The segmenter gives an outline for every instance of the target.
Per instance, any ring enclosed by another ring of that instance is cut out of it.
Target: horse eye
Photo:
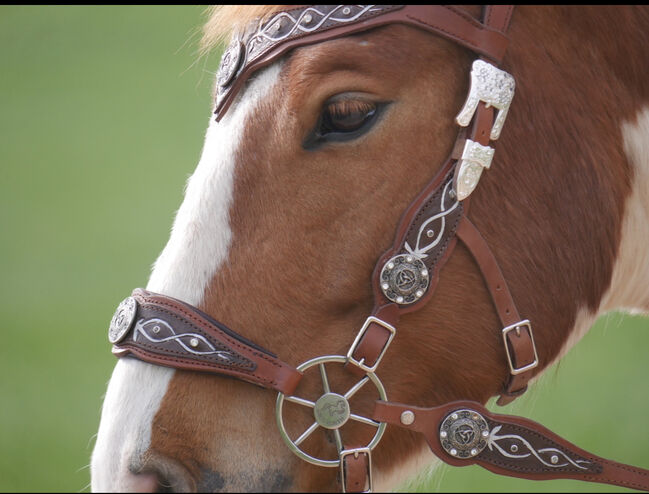
[[[359,99],[340,99],[328,101],[324,106],[316,126],[303,143],[304,149],[313,149],[324,143],[332,141],[348,141],[359,137],[369,130],[377,119],[383,104]]]
[[[365,102],[349,102],[343,101],[338,103],[332,103],[326,106],[323,110],[320,129],[322,134],[334,132],[352,132],[359,129],[376,114],[376,104]]]

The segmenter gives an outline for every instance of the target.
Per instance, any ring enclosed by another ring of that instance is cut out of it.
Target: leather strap
[[[433,453],[445,462],[455,466],[465,466],[476,464],[495,473],[530,480],[571,479],[608,484],[649,491],[649,470],[639,468],[605,459],[581,449],[534,421],[520,417],[494,414],[478,403],[470,401],[459,401],[432,408],[421,408],[400,404],[377,401],[372,419],[389,423],[424,434]],[[455,426],[442,429],[443,422],[455,412],[456,416]],[[473,420],[476,412],[484,418],[486,428],[475,427],[481,422]],[[456,448],[454,457],[442,446],[442,440],[447,441],[447,448]],[[466,458],[461,458],[460,448],[467,444]],[[407,425],[401,420],[405,411],[412,422],[406,420]],[[448,431],[445,439],[440,438],[440,430]],[[476,456],[471,455],[470,448],[475,448]]]
[[[264,23],[250,27],[240,36],[235,35],[223,57],[217,78],[218,83],[215,110],[216,117],[219,121],[227,111],[239,90],[253,73],[275,61],[291,49],[349,35],[393,23],[402,23],[420,28],[453,41],[497,63],[501,61],[509,41],[503,33],[477,21],[460,8],[440,5],[411,5],[363,6],[319,5],[298,8],[277,13]]]
[[[137,309],[129,330],[113,347],[113,353],[119,358],[130,354],[146,362],[180,369],[229,375],[289,395],[293,393],[302,376],[301,372],[278,359],[275,355],[242,337],[198,309],[173,298],[136,288],[131,295],[137,303]]]
[[[363,452],[345,455],[342,461],[344,463],[342,467],[342,476],[341,481],[343,485],[343,492],[352,493],[371,492],[369,488],[370,468],[370,453]]]

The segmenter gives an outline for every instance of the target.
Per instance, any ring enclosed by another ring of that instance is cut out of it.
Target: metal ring
[[[314,408],[315,416],[315,405],[328,396],[333,395],[343,398],[346,403],[346,397],[350,397],[366,382],[366,378],[373,383],[377,390],[381,400],[387,401],[387,395],[381,382],[374,373],[366,372],[366,376],[362,379],[343,395],[339,395],[330,391],[326,379],[326,372],[323,376],[323,385],[325,392],[315,403],[295,396],[287,396],[279,392],[276,403],[276,421],[282,438],[291,451],[303,460],[319,466],[330,467],[339,467],[341,460],[327,460],[314,457],[303,451],[296,442],[304,436],[303,440],[320,426],[333,429],[336,435],[339,449],[342,447],[338,428],[344,424],[347,419],[343,420],[339,425],[322,425],[318,423],[318,418],[299,438],[292,440],[287,433],[282,416],[284,400],[286,400]],[[312,367],[322,365],[321,373],[325,363],[337,363],[344,364],[348,361],[345,356],[334,355],[332,356],[321,356],[302,363],[297,369],[302,372]],[[371,451],[378,444],[383,435],[387,424],[382,422],[376,422],[370,419],[349,413],[349,418],[356,420],[360,418],[377,424],[377,431],[367,446]]]

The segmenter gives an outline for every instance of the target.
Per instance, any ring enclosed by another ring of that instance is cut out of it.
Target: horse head
[[[304,31],[359,14],[356,5],[325,12],[271,6],[222,9],[208,24],[208,37],[237,24],[216,83],[217,115],[211,117],[200,162],[189,181],[168,242],[156,262],[146,289],[199,309],[202,320],[228,328],[295,367],[321,356],[345,356],[381,292],[369,281],[382,273],[376,265],[392,243],[405,210],[435,176],[443,174],[448,155],[459,157],[457,114],[468,103],[475,50],[406,22],[387,22],[294,46],[241,77],[248,62],[288,29]],[[595,67],[579,33],[603,15],[590,11],[576,19],[572,9],[519,7],[510,26],[508,51],[500,67],[516,80],[516,95],[509,112],[499,102],[513,86],[492,102],[500,123],[507,117],[492,163],[471,195],[471,220],[489,245],[521,315],[532,321],[537,356],[527,380],[538,375],[581,337],[600,312],[620,305],[649,310],[646,266],[627,277],[638,249],[638,232],[649,209],[638,188],[649,190],[647,154],[638,153],[636,134],[646,140],[649,118],[636,115],[641,83],[629,82],[621,104],[609,94],[622,77],[604,56]],[[94,490],[253,491],[338,489],[339,469],[318,467],[293,454],[276,425],[277,394],[238,379],[151,363],[127,356],[118,361],[108,387],[91,468]],[[382,384],[362,383],[336,359],[301,368],[303,401],[283,401],[285,433],[292,438],[317,424],[298,446],[314,456],[335,457],[342,433],[346,446],[368,444],[378,427],[366,419],[382,387],[393,402],[432,406],[463,399],[483,403],[502,392],[509,376],[507,343],[503,344],[502,324],[473,253],[459,241],[438,272],[431,270],[421,294],[413,288],[422,269],[397,266],[396,285],[426,302],[416,311],[402,311],[397,331],[376,372]],[[388,427],[372,457],[375,488],[388,489],[434,458],[423,436]],[[227,351],[188,323],[182,332],[168,324],[135,321],[140,344],[166,344],[169,352],[209,354],[228,359]],[[423,258],[442,227],[442,215],[407,238],[408,255]],[[450,224],[453,182],[436,203]],[[314,419],[312,407],[345,418],[330,427]],[[453,9],[452,13],[472,25],[480,22],[480,10]],[[336,402],[352,390],[355,412]],[[575,89],[575,83],[596,75],[600,83]],[[322,383],[334,401],[318,405]],[[611,118],[597,120],[582,110],[594,108]],[[479,429],[457,432],[468,442]],[[602,22],[602,40],[611,28]]]

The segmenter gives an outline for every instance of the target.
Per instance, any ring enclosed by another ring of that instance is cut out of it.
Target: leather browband
[[[503,59],[508,40],[502,32],[474,19],[463,10],[454,6],[432,5],[342,6],[325,5],[315,8],[310,6],[279,12],[258,26],[254,26],[235,38],[224,54],[222,64],[217,77],[217,91],[215,111],[217,121],[222,118],[245,82],[253,73],[275,61],[291,49],[348,35],[389,24],[402,23],[423,29],[451,40],[498,63]]]

